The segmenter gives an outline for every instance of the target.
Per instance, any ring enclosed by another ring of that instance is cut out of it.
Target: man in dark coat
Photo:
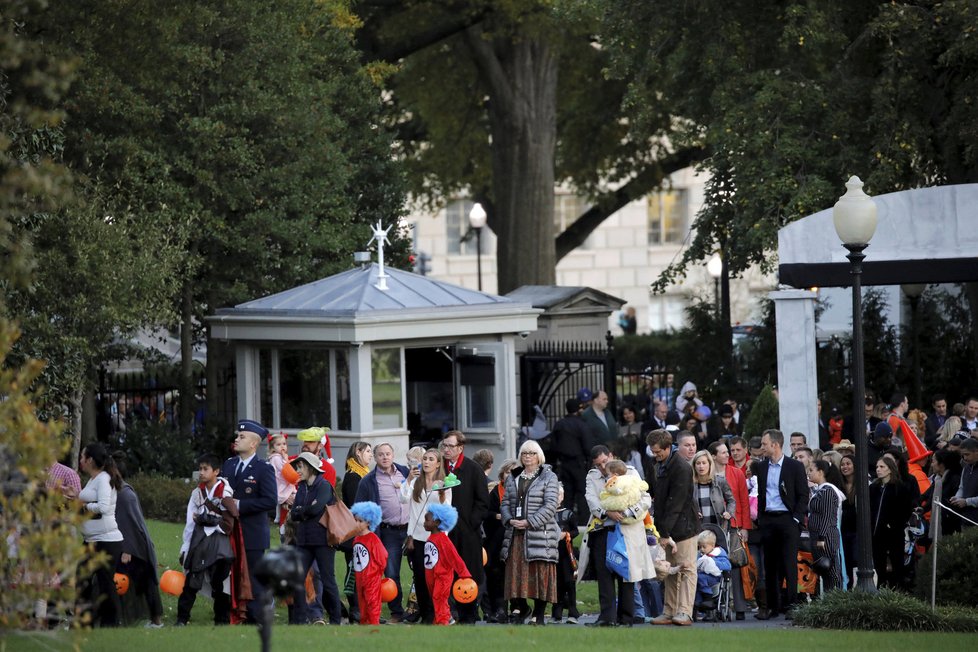
[[[488,511],[489,497],[484,473],[478,464],[464,456],[465,435],[455,430],[447,432],[439,445],[444,457],[446,474],[453,473],[461,484],[452,489],[452,504],[458,512],[458,522],[449,536],[481,592],[485,585],[485,579],[482,555],[481,525]],[[474,624],[478,619],[478,600],[466,604],[458,603],[458,619],[461,624]]]
[[[586,521],[588,510],[585,495],[585,482],[587,471],[591,437],[589,429],[580,416],[581,405],[576,398],[571,398],[566,401],[566,415],[555,423],[551,435],[556,462],[557,473],[560,481],[563,485],[565,494],[563,506],[575,511],[579,522]]]
[[[762,448],[765,459],[758,467],[758,523],[761,533],[764,553],[765,579],[768,607],[759,611],[754,617],[766,621],[781,612],[790,620],[790,612],[797,594],[797,559],[801,527],[807,514],[810,494],[805,466],[800,462],[786,456],[783,451],[784,437],[781,431],[769,428],[762,436]],[[785,594],[782,598],[782,581],[786,584]]]
[[[265,589],[257,580],[254,574],[256,565],[270,545],[269,515],[277,506],[277,489],[274,469],[268,462],[257,457],[258,445],[268,436],[268,430],[253,420],[240,420],[237,427],[237,436],[233,445],[236,455],[225,461],[221,470],[221,476],[227,479],[234,492],[234,498],[239,510],[240,522],[251,584],[254,599],[248,603],[248,616],[250,621],[260,623],[261,599]]]

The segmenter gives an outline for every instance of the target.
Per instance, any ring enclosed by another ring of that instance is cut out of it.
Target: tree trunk
[[[77,471],[80,454],[82,447],[82,391],[75,391],[70,399],[72,418],[70,429],[72,438],[70,459],[72,468]]]
[[[478,26],[467,31],[467,42],[490,89],[489,108],[493,181],[488,223],[497,237],[497,263],[498,293],[503,294],[526,284],[551,285],[555,283],[554,175],[556,135],[556,99],[558,68],[556,53],[544,39],[525,35],[492,42],[485,40]]]
[[[195,400],[195,388],[193,380],[193,330],[192,291],[190,282],[186,282],[183,287],[181,301],[181,331],[180,335],[181,343],[180,392],[179,400],[177,400],[179,432],[189,441],[193,434]]]

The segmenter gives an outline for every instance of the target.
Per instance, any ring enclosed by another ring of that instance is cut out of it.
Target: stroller
[[[730,601],[731,597],[731,584],[730,571],[722,571],[720,581],[713,589],[713,594],[706,600],[702,600],[698,595],[698,601],[694,606],[695,610],[704,614],[704,621],[720,622],[732,620]],[[705,524],[702,529],[712,531],[716,538],[716,545],[729,553],[726,533],[721,526],[714,524]]]

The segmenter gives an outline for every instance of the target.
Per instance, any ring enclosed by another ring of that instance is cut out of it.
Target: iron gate
[[[613,351],[613,338],[609,330],[604,342],[537,342],[520,358],[521,418],[524,426],[534,419],[534,406],[539,406],[547,418],[548,426],[552,427],[555,422],[566,414],[565,405],[567,399],[576,397],[579,389],[586,387],[594,391],[602,389],[608,393],[611,414],[617,414],[616,372]]]

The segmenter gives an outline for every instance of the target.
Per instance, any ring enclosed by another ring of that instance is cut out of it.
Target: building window
[[[470,199],[459,199],[451,202],[445,207],[447,236],[447,253],[452,254],[476,256],[477,252],[477,239],[473,233],[466,238],[470,231],[469,220],[469,213],[474,205]],[[485,227],[481,235],[482,249],[482,254],[486,256],[489,252],[489,228]]]
[[[683,189],[674,189],[650,194],[647,199],[648,221],[648,241],[650,245],[676,244],[684,242],[689,230],[689,225],[687,199],[687,191]]]
[[[556,194],[554,198],[554,222],[556,234],[561,234],[569,227],[585,212],[592,206],[581,196],[570,194]],[[585,250],[593,248],[593,235],[590,235],[578,249]]]
[[[650,330],[657,331],[677,330],[685,327],[685,310],[687,303],[685,298],[677,296],[657,296],[649,298],[648,313],[648,322]]]
[[[462,400],[463,428],[468,429],[492,429],[496,426],[495,411],[496,407],[495,386],[495,358],[491,356],[459,356],[457,360],[459,372],[459,382]]]

